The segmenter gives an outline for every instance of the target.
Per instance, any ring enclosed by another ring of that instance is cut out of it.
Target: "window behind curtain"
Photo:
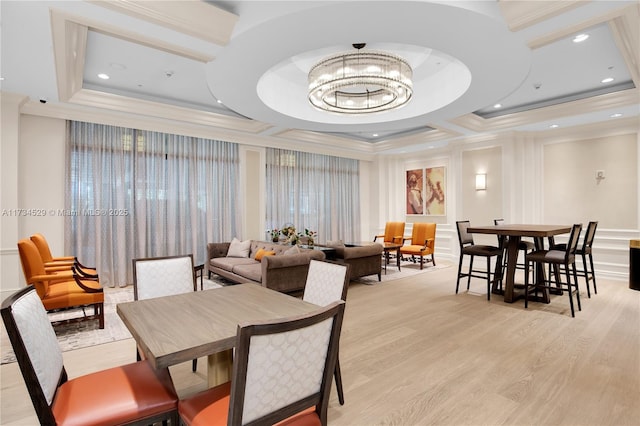
[[[359,162],[355,160],[318,154],[314,154],[282,149],[268,148],[266,152],[266,187],[267,191],[266,224],[268,229],[281,228],[286,224],[293,224],[300,233],[306,228],[319,233],[315,240],[320,243],[341,239],[346,242],[360,241],[359,172]]]
[[[135,258],[187,254],[193,254],[195,264],[204,263],[207,242],[230,240],[232,236],[240,234],[239,208],[236,185],[238,181],[238,145],[232,143],[88,123],[70,121],[68,125],[68,154],[66,206],[71,214],[65,217],[65,250],[77,254],[84,263],[97,266],[103,286],[121,286],[132,282],[131,260]]]

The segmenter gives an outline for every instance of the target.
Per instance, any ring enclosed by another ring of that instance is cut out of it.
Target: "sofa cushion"
[[[234,266],[232,271],[234,274],[239,275],[253,281],[260,282],[262,281],[262,268],[260,263],[254,261],[252,264],[239,264]]]
[[[326,246],[329,247],[334,248],[345,247],[343,240],[337,240],[335,241],[327,241]]]
[[[260,263],[254,260],[255,259],[247,258],[220,257],[222,258],[216,258],[210,259],[211,266],[219,268],[226,271],[233,272],[233,268],[237,265],[258,264]]]
[[[249,252],[251,243],[251,240],[246,240],[242,242],[235,237],[231,242],[228,250],[227,257],[243,257],[245,258],[249,256]]]
[[[260,248],[255,255],[254,259],[257,261],[261,261],[262,257],[265,256],[271,256],[276,254],[275,251],[271,251],[267,250]]]
[[[284,252],[283,255],[290,255],[297,254],[301,253],[301,252],[300,248],[296,245],[295,245],[291,247]]]

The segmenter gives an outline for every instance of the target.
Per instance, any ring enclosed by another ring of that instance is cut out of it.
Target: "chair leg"
[[[490,301],[491,287],[491,271],[490,267],[491,257],[487,256],[487,300]],[[495,267],[498,268],[498,266]]]
[[[420,256],[420,270],[424,269],[423,268],[423,265],[424,257],[422,256]]]
[[[193,359],[192,362],[192,372],[196,372],[197,370],[197,359]]]
[[[590,298],[591,297],[589,281],[590,280],[588,264],[587,263],[586,255],[583,252],[581,256],[582,258],[584,276],[586,284],[588,298]],[[575,269],[575,265],[574,263],[574,267]]]
[[[435,257],[434,258],[434,254],[433,252],[431,256],[432,260],[433,266],[436,266]],[[595,279],[594,281],[594,287],[595,285]]]
[[[592,278],[593,280],[594,294],[597,294],[597,290],[596,281],[595,271],[594,267],[592,254],[590,252],[589,256],[589,260],[591,269]]]
[[[574,262],[573,265],[573,273],[576,291],[576,296],[578,308],[579,311],[581,311],[581,304],[579,290],[579,285],[578,280],[576,266]]]
[[[461,272],[463,261],[463,256],[461,253],[460,257],[458,271],[456,287],[456,289],[455,293],[457,294],[459,289],[459,284],[461,276]]]
[[[471,289],[470,288],[470,284],[471,276],[473,271],[473,267],[474,255],[471,255],[470,258],[470,263],[468,273],[467,290]]]
[[[342,383],[340,366],[339,362],[339,358],[336,358],[336,362],[334,372],[334,376],[336,383],[336,387],[338,395],[338,397],[340,405],[344,405],[344,398],[343,387]]]
[[[572,317],[575,317],[574,306],[572,293],[571,286],[570,274],[568,266],[568,264],[565,269],[568,291],[569,300],[570,304],[571,314]]]
[[[529,291],[529,275],[527,272],[525,275],[525,284],[524,288],[525,296],[525,309],[529,308],[528,307]],[[529,266],[529,262],[527,259],[525,262],[525,267],[528,271]],[[535,281],[535,272],[534,273],[534,283]],[[534,270],[535,271],[535,267]]]

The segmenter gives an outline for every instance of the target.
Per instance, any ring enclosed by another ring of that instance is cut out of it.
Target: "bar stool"
[[[592,247],[598,222],[596,221],[590,221],[588,224],[584,237],[582,247],[576,249],[575,254],[581,256],[582,262],[582,269],[577,269],[576,272],[578,277],[584,277],[586,282],[587,294],[590,299],[591,295],[589,281],[593,281],[594,293],[597,294],[597,288],[592,253]],[[566,249],[566,244],[562,243],[563,244],[554,244],[551,249],[562,250]],[[588,263],[587,260],[587,255],[588,257]]]
[[[487,300],[490,300],[491,288],[491,284],[494,282],[501,287],[502,282],[502,248],[488,245],[474,245],[473,236],[467,230],[470,225],[470,221],[456,221],[460,251],[460,256],[456,289],[456,294],[458,294],[460,278],[467,277],[467,290],[469,290],[471,277],[477,278],[486,279],[487,283]],[[475,256],[486,257],[487,265],[486,271],[473,269],[473,261]],[[467,273],[462,273],[462,266],[464,255],[470,256],[470,263]],[[491,258],[497,256],[495,270],[493,274],[493,281],[491,278],[491,266],[490,268]]]

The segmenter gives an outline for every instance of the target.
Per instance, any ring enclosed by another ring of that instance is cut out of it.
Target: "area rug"
[[[358,278],[351,281],[353,282],[362,283],[366,285],[375,285],[399,279],[419,275],[417,274],[427,273],[450,267],[450,263],[440,262],[435,266],[430,263],[423,265],[423,269],[421,271],[419,263],[414,263],[410,261],[401,261],[400,270],[399,272],[395,259],[391,259],[391,260],[385,271],[384,266],[383,267],[381,277],[381,281],[378,281],[377,275],[371,275]]]
[[[58,325],[54,327],[58,341],[63,352],[131,338],[131,335],[116,313],[116,304],[133,301],[133,286],[128,286],[121,288],[104,288],[105,298],[104,308],[105,320],[105,329],[99,329],[97,321],[85,321]],[[3,323],[0,339],[1,364],[15,362],[15,356]],[[57,313],[49,314],[50,319],[54,321],[82,317],[84,312],[80,309]],[[219,288],[222,284],[204,278],[203,289]],[[87,313],[91,315],[94,311],[90,308]],[[200,283],[198,279],[198,288]]]

